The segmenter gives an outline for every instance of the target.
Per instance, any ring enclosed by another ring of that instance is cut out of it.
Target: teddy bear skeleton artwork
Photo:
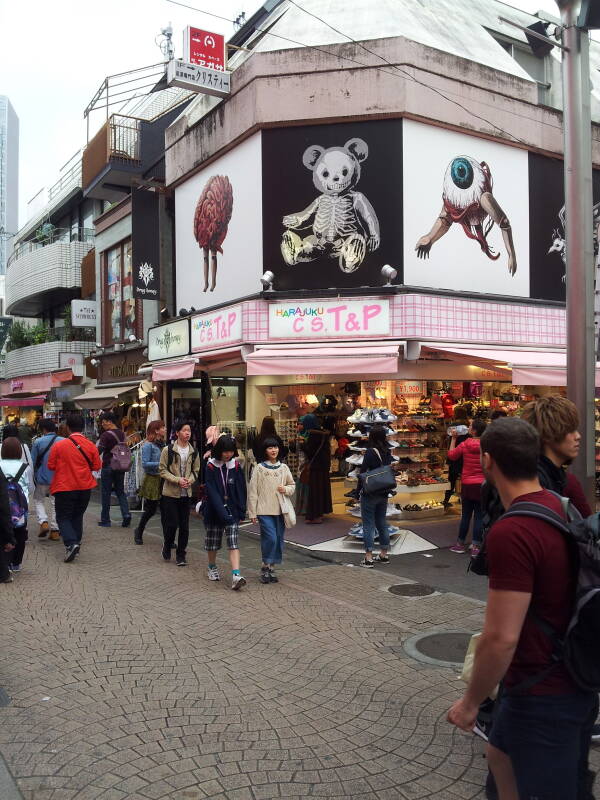
[[[346,273],[352,273],[360,267],[367,253],[375,251],[380,245],[379,223],[374,209],[363,193],[354,190],[361,176],[361,164],[368,156],[368,145],[362,139],[352,138],[342,147],[324,148],[318,145],[312,145],[305,150],[302,159],[304,166],[313,173],[313,182],[320,195],[304,210],[283,216],[283,224],[286,229],[282,237],[281,250],[285,262],[290,266],[314,260],[324,255],[337,260],[341,270]],[[295,230],[305,230],[312,227],[312,234],[301,238]]]
[[[512,230],[508,217],[493,196],[493,181],[490,169],[486,162],[479,162],[468,156],[457,156],[449,164],[445,174],[442,193],[443,207],[430,232],[419,239],[415,248],[419,258],[428,258],[432,245],[447,233],[453,222],[459,222],[468,237],[477,241],[485,254],[492,260],[498,260],[500,253],[495,253],[488,243],[487,238],[494,224],[500,227],[508,256],[508,271],[511,276],[515,274],[517,269],[517,261],[512,236]]]

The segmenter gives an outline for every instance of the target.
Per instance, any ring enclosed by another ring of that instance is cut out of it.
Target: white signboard
[[[242,306],[238,305],[215,312],[193,316],[191,320],[191,352],[197,352],[211,348],[220,347],[242,341]]]
[[[356,338],[388,335],[391,333],[389,299],[373,299],[371,300],[350,300],[273,303],[269,305],[269,338],[308,338],[312,339],[327,338]]]
[[[220,70],[183,61],[179,59],[174,59],[168,62],[167,71],[167,85],[179,87],[200,93],[208,94],[219,97],[224,97],[230,95],[230,72]]]
[[[72,367],[83,365],[84,361],[84,355],[81,353],[74,353],[60,352],[59,355],[59,368],[74,368]]]
[[[97,301],[91,300],[72,299],[71,304],[71,323],[73,327],[95,327],[97,314]]]
[[[152,328],[148,331],[148,359],[151,361],[160,359],[180,357],[189,354],[190,337],[189,336],[189,319],[183,319]]]

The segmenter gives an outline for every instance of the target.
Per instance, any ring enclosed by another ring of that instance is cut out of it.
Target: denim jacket
[[[160,445],[155,442],[145,441],[142,446],[141,452],[142,462],[142,467],[145,473],[152,475],[158,475],[160,458],[162,450],[162,445]]]

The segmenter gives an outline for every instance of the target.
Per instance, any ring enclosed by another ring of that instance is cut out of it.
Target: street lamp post
[[[563,62],[562,60],[565,198],[567,340],[567,394],[579,410],[582,441],[579,455],[573,465],[573,471],[582,483],[587,497],[593,503],[594,494],[595,456],[594,396],[595,382],[594,301],[595,283],[592,220],[592,175],[589,55],[589,33],[577,25],[582,4],[581,0],[555,0],[560,9],[562,24]]]

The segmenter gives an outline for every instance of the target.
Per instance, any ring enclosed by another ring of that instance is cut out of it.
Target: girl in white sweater
[[[287,465],[280,463],[278,459],[279,445],[275,439],[266,439],[264,443],[266,460],[256,466],[251,477],[248,495],[248,514],[253,523],[258,522],[260,526],[262,559],[261,582],[265,584],[278,582],[273,565],[282,563],[285,525],[278,494],[292,496],[295,490],[295,481]]]

